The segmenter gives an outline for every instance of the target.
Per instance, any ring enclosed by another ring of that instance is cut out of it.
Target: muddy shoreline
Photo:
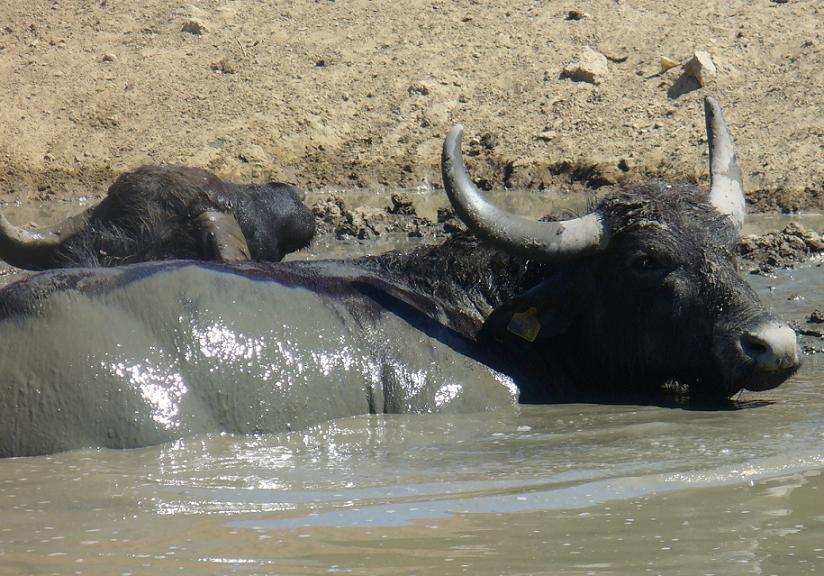
[[[465,232],[467,228],[456,218],[451,208],[443,206],[436,208],[436,218],[419,213],[412,198],[404,193],[393,193],[390,197],[391,204],[382,208],[349,205],[342,194],[332,194],[311,204],[316,218],[319,235],[333,236],[339,240],[348,237],[364,240],[374,239],[387,234],[401,234],[411,238],[444,238]],[[824,234],[814,229],[809,229],[799,222],[791,221],[780,229],[761,233],[744,234],[739,245],[739,254],[746,263],[746,270],[753,273],[768,273],[777,268],[786,268],[824,254]]]
[[[316,238],[311,247],[292,256],[297,258],[323,256],[332,244],[340,243],[332,252],[336,256],[348,257],[362,253],[387,250],[404,241],[441,241],[455,234],[463,234],[467,230],[450,208],[444,194],[424,191],[394,192],[379,190],[361,192],[350,190],[330,192],[310,191],[305,201],[315,216],[317,228]],[[778,268],[788,268],[811,259],[824,258],[824,215],[808,214],[804,224],[800,216],[766,217],[762,214],[754,217],[760,223],[745,229],[738,247],[745,272],[767,274]],[[515,212],[534,218],[568,216],[584,212],[586,204],[578,197],[538,194],[523,190],[493,194],[493,201]],[[0,205],[0,210],[16,224],[34,228],[54,223],[83,209],[95,200],[79,202],[53,201]],[[364,244],[347,255],[347,246],[352,247],[352,241],[360,241]],[[595,201],[596,196],[591,195],[589,202]]]

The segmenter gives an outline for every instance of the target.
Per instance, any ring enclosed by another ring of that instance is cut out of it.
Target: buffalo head
[[[0,257],[15,266],[31,269],[76,266],[110,266],[152,260],[181,259],[198,259],[232,261],[253,260],[279,261],[286,254],[307,245],[315,234],[314,219],[310,210],[303,204],[304,194],[295,187],[280,183],[247,185],[225,182],[207,170],[169,165],[142,166],[122,175],[114,182],[101,202],[83,212],[47,228],[30,230],[14,226],[0,213]]]
[[[768,311],[737,271],[736,245],[745,214],[742,179],[731,136],[716,99],[706,98],[705,110],[710,156],[711,191],[707,195],[691,185],[650,184],[625,190],[603,201],[594,211],[578,218],[554,222],[534,221],[503,211],[486,200],[470,179],[461,156],[462,126],[453,127],[444,144],[442,165],[445,187],[457,214],[474,234],[502,250],[543,266],[541,282],[498,306],[487,319],[481,332],[482,338],[505,347],[527,373],[539,373],[539,379],[565,382],[569,397],[599,391],[610,394],[647,391],[669,385],[687,387],[693,395],[730,396],[741,390],[765,390],[779,385],[800,367],[800,355],[794,331]]]

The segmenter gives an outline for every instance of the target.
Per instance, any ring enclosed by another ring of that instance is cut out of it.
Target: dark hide
[[[772,372],[757,371],[738,341],[745,330],[774,319],[747,283],[737,274],[737,233],[729,221],[706,202],[706,195],[691,185],[652,184],[609,198],[602,204],[612,232],[608,251],[577,261],[556,265],[539,286],[499,307],[486,321],[481,338],[499,343],[542,374],[536,380],[553,383],[552,388],[531,385],[526,396],[538,401],[557,398],[559,393],[566,399],[646,395],[676,383],[696,396],[728,397],[743,389],[760,390],[777,386],[797,370],[797,366]],[[533,343],[509,330],[514,315],[527,313],[531,308],[540,328]]]
[[[653,184],[609,198],[601,207],[610,233],[609,249],[575,260],[547,265],[511,255],[464,235],[439,245],[347,261],[268,262],[152,262],[113,268],[52,270],[26,278],[0,291],[0,361],[7,369],[0,383],[0,456],[33,455],[86,446],[138,447],[204,432],[283,432],[338,417],[369,413],[402,413],[499,409],[512,404],[516,387],[521,402],[578,401],[669,402],[672,390],[715,403],[741,391],[774,388],[798,370],[798,356],[785,349],[779,367],[759,362],[758,342],[745,337],[767,324],[793,334],[770,314],[736,271],[734,225],[707,203],[705,195],[693,187]]]
[[[142,167],[122,175],[115,181],[102,201],[87,212],[84,229],[67,239],[42,262],[35,265],[15,264],[32,269],[75,266],[111,266],[153,260],[180,259],[218,259],[197,217],[208,210],[232,215],[236,218],[248,246],[251,259],[277,261],[286,254],[308,245],[314,234],[314,219],[310,210],[303,205],[301,191],[287,184],[242,185],[225,182],[207,170],[166,165]]]
[[[520,388],[522,401],[614,400],[654,395],[673,387],[673,383],[697,396],[728,397],[745,388],[759,390],[777,386],[798,368],[765,372],[756,370],[740,343],[741,332],[773,318],[736,270],[736,232],[730,221],[707,203],[705,194],[693,186],[672,186],[661,183],[630,190],[603,201],[611,238],[609,250],[573,261],[548,264],[506,254],[467,235],[417,250],[366,257],[348,263],[298,262],[273,269],[250,265],[220,266],[265,281],[274,281],[342,297],[353,310],[363,297],[435,338],[440,330],[474,343],[471,352],[461,352],[512,376]],[[32,292],[44,279],[5,290],[3,306],[8,313],[20,312],[28,301],[41,299]],[[64,275],[55,275],[50,291],[71,290]],[[92,286],[106,276],[83,273],[83,286]],[[344,265],[350,272],[344,278],[328,271]]]
[[[774,319],[737,271],[737,233],[729,219],[707,203],[706,194],[691,185],[672,186],[662,183],[643,186],[606,199],[602,205],[610,227],[610,248],[604,252],[570,262],[543,264],[515,257],[465,238],[409,254],[389,254],[360,261],[436,303],[445,324],[471,337],[498,356],[504,348],[509,372],[518,382],[523,402],[593,399],[613,400],[688,389],[693,396],[729,397],[744,388],[759,390],[777,386],[796,370],[797,366],[770,372],[757,371],[740,344],[740,335],[750,328]]]

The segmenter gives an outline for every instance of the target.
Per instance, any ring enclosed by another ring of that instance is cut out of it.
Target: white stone
[[[688,61],[684,66],[684,73],[696,79],[700,86],[705,86],[718,73],[709,53],[705,51],[699,50],[694,53],[693,58]]]
[[[606,56],[598,52],[589,46],[584,46],[581,50],[563,70],[564,75],[574,80],[587,82],[598,85],[602,83],[608,73],[607,60]]]
[[[660,63],[660,69],[661,73],[663,73],[674,67],[678,66],[678,62],[666,56],[661,56],[659,61]]]

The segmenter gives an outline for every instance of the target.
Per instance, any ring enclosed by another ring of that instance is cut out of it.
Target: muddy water
[[[801,372],[778,390],[741,395],[739,410],[703,410],[684,407],[573,405],[522,407],[519,412],[456,416],[367,416],[344,419],[292,434],[265,436],[205,436],[156,447],[130,451],[88,450],[35,458],[0,460],[0,574],[331,574],[692,574],[814,574],[824,568],[824,354],[808,356]],[[824,267],[814,262],[772,277],[750,277],[758,292],[786,318],[801,321],[824,300]],[[349,249],[369,249],[360,242]]]

